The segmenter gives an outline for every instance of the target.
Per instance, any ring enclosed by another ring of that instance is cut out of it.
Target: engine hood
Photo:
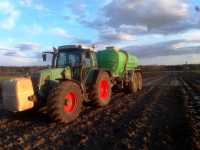
[[[32,81],[35,93],[36,92],[42,93],[44,92],[44,88],[48,83],[48,85],[51,84],[58,83],[58,80],[56,79],[68,78],[66,79],[71,79],[71,69],[68,67],[64,68],[58,68],[46,69],[33,73],[31,76]]]

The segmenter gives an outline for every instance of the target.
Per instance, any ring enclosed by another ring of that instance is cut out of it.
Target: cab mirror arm
[[[44,52],[42,55],[43,61],[46,61],[46,54]]]

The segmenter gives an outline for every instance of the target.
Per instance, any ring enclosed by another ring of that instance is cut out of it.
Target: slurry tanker
[[[76,119],[79,115],[83,106],[83,102],[91,102],[95,108],[102,107],[108,105],[111,100],[112,90],[115,89],[123,90],[134,94],[138,91],[142,89],[142,75],[141,71],[138,67],[138,59],[133,55],[127,53],[126,51],[112,47],[108,47],[103,50],[95,52],[93,47],[86,47],[79,45],[67,45],[54,48],[52,52],[44,52],[42,56],[45,62],[48,54],[52,55],[52,63],[51,68],[41,70],[26,77],[12,78],[14,79],[7,80],[2,83],[2,92],[4,109],[14,112],[18,112],[45,106],[49,115],[53,120],[64,123],[69,123]]]

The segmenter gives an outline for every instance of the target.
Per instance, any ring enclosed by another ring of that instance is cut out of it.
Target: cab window
[[[89,52],[86,52],[83,58],[83,62],[85,67],[91,67],[92,66],[90,54]]]
[[[80,65],[80,52],[72,52],[68,51],[70,52],[60,52],[58,56],[57,65],[57,67],[65,67],[67,66],[76,67]]]

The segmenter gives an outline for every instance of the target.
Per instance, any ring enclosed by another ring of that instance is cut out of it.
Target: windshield
[[[57,67],[64,67],[68,66],[75,67],[79,66],[81,61],[81,55],[80,51],[62,51],[64,52],[59,52],[57,62]]]

